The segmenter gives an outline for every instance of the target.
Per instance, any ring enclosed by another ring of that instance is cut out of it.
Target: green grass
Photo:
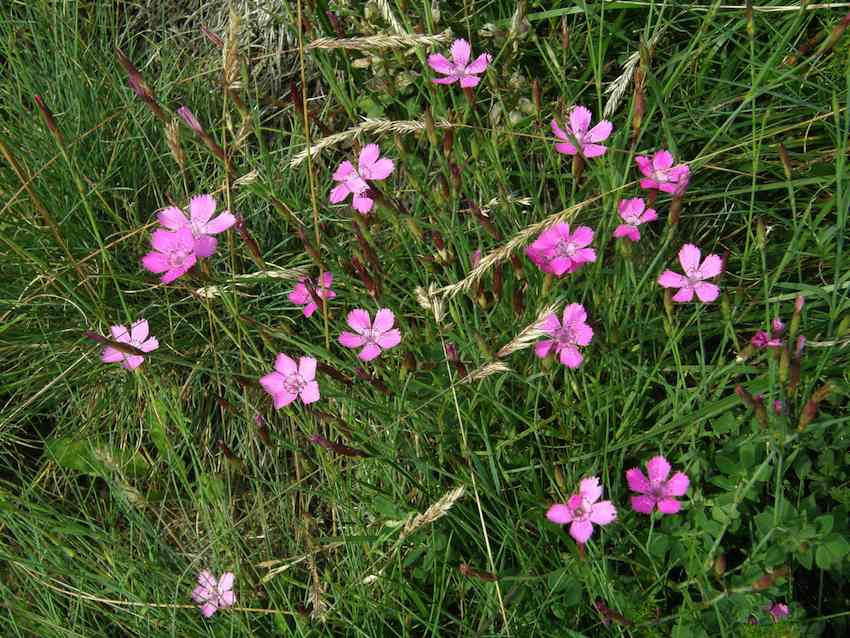
[[[406,30],[438,33],[448,27],[495,56],[471,107],[459,88],[431,85],[424,49],[380,51],[365,69],[356,50],[304,52],[307,89],[301,84],[298,49],[263,54],[289,56],[314,115],[310,140],[353,127],[365,116],[394,120],[446,119],[459,125],[446,152],[441,131],[361,136],[397,162],[382,190],[404,204],[423,232],[420,238],[392,209],[377,204],[366,233],[379,263],[377,300],[349,267],[352,255],[369,264],[347,208],[327,204],[333,169],[356,152],[348,142],[327,148],[295,169],[288,163],[306,144],[302,117],[252,75],[261,54],[238,68],[243,113],[221,89],[222,56],[194,29],[168,34],[131,4],[16,2],[0,12],[0,139],[16,162],[0,161],[0,468],[0,611],[4,636],[598,636],[845,635],[848,616],[848,373],[848,208],[850,204],[850,39],[786,59],[813,36],[829,34],[847,8],[754,13],[750,31],[745,13],[718,3],[527,3],[528,32],[506,40],[516,2],[443,2],[435,25],[430,2],[388,2]],[[308,320],[286,299],[292,280],[238,278],[260,268],[235,229],[203,269],[164,287],[140,266],[159,208],[208,191],[243,217],[268,269],[304,268],[319,274],[278,201],[290,209],[335,276],[336,299]],[[486,255],[532,224],[585,201],[574,221],[594,227],[598,260],[552,283],[517,249],[521,272],[506,261],[498,287],[493,270],[470,293],[448,298],[442,323],[416,302],[415,288],[456,284],[468,274],[473,250]],[[599,115],[628,55],[657,35],[646,69],[646,111],[633,137],[631,85],[614,115],[609,150],[574,183],[568,159],[554,152],[548,121],[580,102]],[[503,359],[510,369],[467,384],[442,348],[453,342],[469,372],[486,364],[549,304],[584,303],[595,336],[578,371],[537,359],[529,347]],[[658,198],[659,217],[633,246],[612,239],[618,199],[640,195],[633,156],[662,148],[689,162],[694,174],[677,228],[666,224],[670,198]],[[656,279],[686,241],[727,257],[719,303],[676,305],[669,314]],[[319,412],[298,406],[275,412],[256,382],[280,352],[311,355],[353,380],[349,386],[321,372]],[[129,89],[112,50],[118,44],[136,64],[168,113],[188,104],[233,159],[231,172],[182,126],[185,171],[170,154],[162,124]],[[653,519],[631,512],[624,473],[661,452],[692,481],[680,515]],[[399,319],[403,342],[367,367],[379,384],[357,379],[355,355],[335,343],[347,311],[390,307]],[[543,516],[588,476],[598,475],[620,518],[595,532],[582,560],[573,539]],[[789,392],[780,359],[768,351],[737,361],[752,335],[777,315],[789,320],[796,295],[806,295],[799,331],[809,339],[796,391]],[[82,334],[146,317],[161,346],[136,373],[99,363],[99,348]],[[236,572],[237,607],[204,621],[188,596],[203,568]],[[339,12],[347,37],[387,32],[380,12],[351,3]],[[787,403],[788,416],[768,415],[764,428],[734,392],[737,385]],[[466,493],[444,516],[405,536],[403,524],[460,485]],[[304,41],[333,34],[323,0],[303,3],[312,23]],[[370,453],[367,459],[335,455],[307,441],[316,432]],[[805,402],[827,382],[832,391],[804,432],[796,427]],[[772,600],[790,604],[792,619],[771,628],[762,608]],[[41,95],[61,128],[63,148],[45,126],[32,96]],[[605,627],[593,604],[599,598],[634,624]],[[490,217],[497,239],[467,210],[496,198]],[[278,20],[296,43],[296,2]],[[460,573],[460,563],[500,576],[496,584]],[[759,590],[752,583],[784,565],[789,571]],[[542,89],[542,113],[534,111],[531,80]],[[268,421],[268,442],[253,420],[258,412]],[[194,291],[215,284],[219,297],[201,298]],[[495,24],[496,38],[478,35],[486,23]],[[780,157],[780,143],[791,158],[787,176]],[[232,147],[242,126],[249,136]]]

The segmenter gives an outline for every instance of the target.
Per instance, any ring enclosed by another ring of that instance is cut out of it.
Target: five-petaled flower
[[[579,105],[572,108],[569,114],[569,124],[563,131],[554,118],[550,124],[554,135],[563,141],[555,144],[556,151],[568,155],[575,155],[579,153],[586,158],[592,158],[604,155],[607,150],[606,146],[598,143],[607,139],[611,134],[613,127],[612,123],[606,120],[602,120],[591,128],[592,112],[585,107]]]
[[[347,323],[356,333],[345,331],[340,334],[339,341],[343,346],[350,348],[362,348],[357,357],[364,361],[371,361],[381,354],[383,350],[395,347],[400,343],[401,337],[399,330],[394,328],[395,317],[391,310],[383,308],[376,313],[374,323],[365,309],[354,309],[347,315]]]
[[[320,277],[319,285],[314,285],[314,282],[305,277],[300,278],[294,288],[288,295],[288,299],[293,303],[299,305],[304,305],[303,314],[305,317],[309,317],[315,312],[318,307],[315,297],[327,300],[335,298],[336,294],[331,288],[333,281],[333,276],[331,272],[325,270]],[[315,298],[308,287],[309,285],[314,288]]]
[[[675,302],[688,302],[692,300],[695,292],[699,300],[706,303],[716,300],[719,295],[719,286],[705,281],[720,274],[723,269],[723,261],[717,254],[708,254],[700,264],[701,250],[693,244],[685,244],[678,253],[678,257],[685,274],[681,275],[670,270],[664,271],[658,278],[659,285],[666,288],[679,288],[678,292],[671,298]]]
[[[492,59],[491,55],[487,53],[482,54],[470,63],[471,47],[465,39],[456,39],[451,46],[451,61],[441,54],[430,54],[427,60],[430,68],[446,77],[432,79],[435,84],[450,84],[459,81],[462,88],[473,87],[479,84],[480,80],[478,75],[484,72]]]
[[[594,250],[586,247],[593,241],[594,234],[591,228],[584,226],[577,227],[571,235],[569,224],[565,223],[559,223],[543,231],[533,243],[526,248],[526,254],[542,271],[560,276],[576,271],[583,263],[596,261],[596,254]]]
[[[216,201],[211,195],[205,194],[192,197],[189,204],[189,219],[178,207],[170,206],[158,212],[157,217],[160,225],[170,230],[175,231],[185,228],[190,229],[194,240],[194,251],[196,256],[202,258],[210,257],[216,249],[217,241],[212,235],[218,234],[228,229],[236,223],[236,218],[229,211],[225,211],[213,218],[216,208]]]
[[[394,170],[394,164],[392,160],[387,158],[380,158],[380,147],[376,144],[368,144],[360,151],[357,170],[348,159],[343,161],[333,175],[333,179],[340,183],[331,190],[330,197],[330,202],[334,204],[341,202],[351,194],[353,195],[352,206],[359,212],[365,215],[373,208],[374,199],[368,195],[369,185],[366,180],[382,180],[389,176]]]
[[[645,209],[646,204],[642,198],[632,198],[630,199],[624,199],[619,202],[618,208],[619,214],[624,223],[617,226],[613,234],[614,238],[626,237],[635,243],[640,240],[640,233],[638,226],[644,223],[653,221],[657,219],[657,215],[655,209]]]
[[[160,279],[161,283],[170,283],[187,272],[196,263],[195,242],[191,229],[186,226],[174,232],[158,229],[152,233],[151,244],[154,250],[143,256],[142,261],[145,268],[154,273],[164,273]]]
[[[687,164],[673,165],[674,160],[672,154],[665,150],[660,150],[651,157],[643,156],[636,156],[635,161],[644,178],[640,180],[641,188],[652,190],[659,190],[666,193],[677,195],[681,195],[687,187],[690,179],[690,170]]]
[[[126,344],[146,353],[156,350],[159,346],[158,339],[149,336],[149,325],[146,319],[140,319],[132,324],[128,330],[124,325],[113,325],[110,329],[112,338],[115,342]],[[140,354],[135,354],[124,352],[113,346],[106,346],[101,354],[101,360],[106,363],[121,362],[123,367],[129,370],[137,369],[143,362],[145,357]]]
[[[202,615],[207,618],[211,617],[218,609],[232,606],[235,602],[235,592],[232,590],[235,576],[232,572],[224,572],[218,580],[208,569],[200,572],[197,578],[199,584],[192,592],[192,600],[199,604]]]
[[[571,496],[566,503],[553,504],[547,512],[546,516],[551,522],[561,525],[570,524],[570,534],[579,544],[585,544],[592,534],[594,525],[607,525],[616,519],[617,514],[616,509],[611,501],[599,501],[602,495],[602,488],[597,477],[592,477],[581,480],[578,493]]]
[[[553,338],[540,341],[535,344],[535,354],[541,358],[545,358],[552,351],[559,355],[560,362],[570,368],[578,368],[582,362],[583,357],[578,348],[589,345],[593,336],[593,330],[586,322],[587,315],[584,307],[580,304],[573,303],[566,306],[563,312],[563,324],[553,312],[543,319],[537,327]]]
[[[260,378],[260,383],[264,390],[272,396],[274,408],[278,409],[292,403],[298,396],[305,405],[319,400],[320,396],[319,386],[315,378],[317,362],[313,357],[301,356],[297,364],[293,359],[283,353],[279,353],[276,358],[273,371]]]
[[[661,455],[652,458],[646,465],[648,477],[638,468],[632,468],[626,472],[627,481],[630,489],[640,495],[630,497],[633,510],[640,513],[649,514],[656,508],[663,514],[675,514],[680,510],[681,504],[675,497],[680,497],[685,494],[689,486],[689,477],[681,471],[670,476],[671,467],[669,462]]]
[[[787,605],[783,603],[773,603],[765,607],[765,611],[771,616],[773,622],[775,623],[789,616],[789,609]]]

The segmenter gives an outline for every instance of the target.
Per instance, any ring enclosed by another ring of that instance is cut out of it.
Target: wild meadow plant
[[[128,28],[117,56],[130,88],[101,59],[19,54],[7,43],[20,37],[60,47],[47,33],[92,28],[110,48],[119,14],[97,7],[85,27],[33,5],[14,9],[2,35],[16,95],[34,95],[47,135],[18,107],[13,122],[40,142],[30,145],[3,125],[0,197],[26,221],[2,237],[9,273],[2,327],[4,407],[0,448],[6,467],[0,500],[0,550],[9,567],[1,587],[13,635],[61,635],[72,617],[83,635],[541,635],[817,635],[846,626],[847,560],[848,311],[846,261],[850,80],[843,34],[850,22],[827,8],[761,14],[718,5],[691,7],[500,3],[451,11],[446,3],[306,3],[281,8],[293,68],[288,96],[273,95],[253,76],[262,60],[285,51],[253,52],[235,9],[220,34],[204,25],[209,59],[194,61],[186,35],[170,35],[156,48]],[[77,68],[95,69],[107,87],[96,100],[77,78]]]

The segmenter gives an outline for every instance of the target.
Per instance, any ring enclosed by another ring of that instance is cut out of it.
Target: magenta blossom
[[[638,468],[629,469],[626,473],[627,481],[630,489],[640,495],[631,497],[631,503],[634,510],[639,513],[650,514],[656,508],[664,514],[675,514],[680,510],[681,504],[673,497],[680,497],[685,494],[689,486],[689,479],[685,473],[677,472],[668,479],[671,468],[670,464],[664,457],[659,455],[651,459],[646,465],[649,478]]]
[[[305,317],[309,317],[315,312],[318,307],[314,298],[306,284],[314,285],[312,281],[308,281],[307,277],[301,277],[293,290],[288,295],[288,299],[293,303],[299,305],[304,305],[303,314]],[[332,299],[336,297],[336,293],[331,288],[333,281],[333,276],[331,272],[325,270],[320,277],[320,285],[314,287],[316,296],[322,299]]]
[[[232,572],[224,572],[218,580],[208,569],[200,572],[197,578],[199,584],[192,592],[192,600],[199,604],[202,615],[207,618],[211,617],[218,609],[232,606],[236,599],[235,594],[232,590],[235,576]]]
[[[112,339],[117,342],[131,346],[146,353],[155,350],[160,346],[157,339],[153,337],[148,338],[149,326],[147,320],[141,319],[131,325],[129,330],[123,325],[114,325],[110,328]],[[144,362],[144,355],[123,352],[112,346],[106,346],[101,354],[101,360],[105,363],[121,362],[124,368],[130,370],[138,368]]]
[[[583,263],[596,261],[596,254],[594,250],[586,247],[593,241],[594,234],[591,228],[584,226],[577,227],[572,235],[568,223],[559,223],[543,231],[533,243],[526,248],[526,254],[543,272],[552,273],[559,277],[577,270]]]
[[[160,225],[170,230],[175,231],[185,228],[191,229],[194,240],[194,251],[197,257],[205,258],[211,256],[216,249],[217,241],[212,235],[218,234],[228,229],[236,223],[236,219],[230,212],[225,210],[219,215],[213,218],[216,208],[216,200],[210,195],[206,194],[192,197],[189,204],[189,219],[179,208],[171,206],[159,211],[157,216]]]
[[[319,400],[320,396],[319,386],[315,378],[317,362],[313,357],[300,356],[298,363],[283,353],[279,353],[276,358],[273,372],[267,374],[260,378],[260,384],[272,397],[275,410],[292,403],[298,396],[304,404],[309,404]]]
[[[352,205],[357,211],[365,215],[372,209],[374,201],[368,194],[369,185],[366,180],[382,180],[388,177],[394,170],[394,164],[392,160],[387,158],[380,158],[380,147],[376,144],[367,144],[360,153],[357,170],[348,159],[342,162],[333,175],[333,179],[340,183],[330,192],[330,202],[336,204],[347,198],[349,194],[353,194]]]
[[[787,605],[782,603],[774,603],[765,607],[765,611],[771,616],[773,622],[775,623],[789,616],[789,609]]]
[[[192,232],[189,228],[184,227],[174,232],[158,229],[152,233],[151,244],[154,251],[147,253],[142,259],[143,266],[148,270],[154,273],[164,273],[160,279],[161,283],[170,283],[184,274],[196,263],[195,242]]]
[[[690,170],[687,164],[673,165],[673,155],[668,151],[662,150],[655,153],[651,158],[646,156],[636,156],[635,161],[644,177],[640,182],[641,188],[652,190],[659,190],[670,194],[681,195],[687,187],[690,179]]]
[[[395,347],[400,343],[401,337],[398,329],[393,328],[395,318],[393,312],[386,308],[382,308],[376,313],[374,323],[365,309],[354,309],[347,315],[347,323],[356,333],[344,331],[340,334],[339,339],[340,344],[349,348],[355,348],[364,347],[357,356],[364,361],[371,361],[381,354],[383,350]]]
[[[708,303],[716,300],[719,295],[719,286],[705,281],[720,274],[724,268],[721,258],[715,254],[708,254],[700,265],[701,250],[693,244],[685,244],[678,253],[679,261],[684,271],[684,276],[667,269],[662,273],[658,280],[659,285],[666,288],[679,288],[679,291],[671,298],[677,302],[688,302],[692,300],[695,292],[701,302]]]
[[[751,343],[756,349],[775,348],[780,348],[782,345],[782,340],[778,338],[772,338],[766,331],[757,331],[751,339]]]
[[[640,240],[640,233],[638,226],[644,223],[656,220],[657,216],[655,209],[646,209],[644,200],[641,198],[633,198],[620,201],[618,207],[619,214],[624,223],[617,226],[613,234],[614,238],[626,237],[635,243]]]
[[[574,106],[569,113],[569,126],[562,130],[556,120],[552,120],[551,127],[555,136],[563,141],[555,144],[555,149],[560,153],[568,155],[575,155],[579,153],[586,158],[592,158],[604,155],[607,150],[606,146],[599,144],[610,136],[613,128],[612,123],[606,120],[602,120],[591,129],[592,112],[584,106]]]
[[[439,84],[450,84],[459,81],[462,88],[473,87],[480,83],[479,74],[484,73],[492,59],[491,55],[487,53],[482,54],[470,63],[471,47],[465,39],[457,39],[452,43],[451,50],[452,61],[450,61],[441,54],[430,54],[427,60],[430,67],[435,71],[445,77],[433,79],[432,82]]]
[[[561,503],[553,504],[547,512],[546,516],[551,522],[561,525],[570,523],[570,534],[579,544],[585,544],[592,534],[594,525],[607,525],[616,519],[617,512],[614,505],[609,501],[599,501],[602,495],[602,489],[596,476],[581,480],[578,493],[571,496],[565,504]]]
[[[551,313],[538,325],[539,329],[552,337],[535,343],[535,354],[540,358],[545,358],[552,351],[559,355],[560,362],[570,368],[578,368],[583,361],[583,357],[578,348],[589,345],[593,336],[593,330],[586,322],[587,315],[584,307],[580,304],[573,303],[566,306],[563,312],[563,324],[555,313]]]

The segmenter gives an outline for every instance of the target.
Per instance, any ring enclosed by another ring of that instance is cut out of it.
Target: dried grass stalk
[[[236,285],[253,279],[264,278],[272,278],[294,280],[306,275],[309,270],[303,267],[288,269],[263,270],[256,272],[232,276],[232,285]],[[231,284],[223,285],[209,286],[197,289],[194,293],[203,298],[214,298],[220,296],[221,292],[228,289]]]
[[[506,372],[510,372],[510,367],[502,361],[493,361],[482,366],[474,370],[461,380],[461,383],[469,383],[483,379],[494,374]]]
[[[442,518],[465,493],[465,486],[459,486],[444,495],[427,509],[424,513],[417,515],[407,522],[401,534],[401,539],[405,538],[422,527]]]
[[[397,19],[390,6],[388,0],[375,0],[380,10],[382,15],[389,25],[392,30],[397,34],[406,34],[405,30],[398,19]]]
[[[605,91],[609,96],[603,111],[603,118],[608,118],[614,114],[619,106],[634,77],[635,70],[640,61],[640,50],[637,50],[629,56],[623,66],[623,72],[613,81],[608,86]],[[659,28],[650,39],[645,47],[650,50],[655,46],[664,30]]]
[[[440,324],[445,314],[445,308],[443,300],[439,295],[437,284],[431,283],[427,290],[420,286],[416,287],[414,292],[418,303],[424,309],[432,313],[437,323]]]
[[[413,47],[431,47],[449,43],[453,37],[450,29],[436,35],[403,34],[397,35],[389,35],[385,34],[352,38],[319,38],[309,43],[306,49],[348,49],[366,51],[388,49],[407,49]]]
[[[507,344],[499,350],[496,355],[499,359],[506,357],[513,353],[526,348],[536,341],[539,337],[545,334],[539,327],[542,321],[549,315],[555,312],[557,308],[557,304],[551,304],[543,309],[538,315],[534,322],[526,327]]]

